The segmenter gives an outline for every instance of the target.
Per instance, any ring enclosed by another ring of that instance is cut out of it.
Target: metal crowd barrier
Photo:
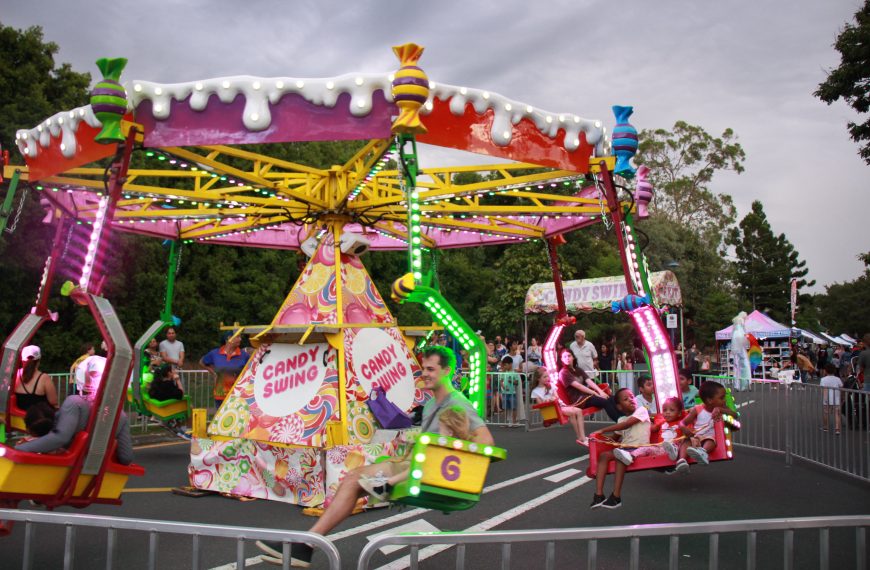
[[[466,549],[468,544],[501,544],[501,569],[510,568],[512,546],[516,543],[545,543],[544,559],[539,567],[552,570],[556,567],[556,542],[586,541],[586,569],[598,568],[599,541],[611,539],[619,542],[615,546],[623,556],[626,551],[624,541],[628,541],[628,567],[634,570],[649,567],[648,563],[641,563],[641,538],[668,537],[668,569],[678,569],[680,562],[680,537],[695,535],[707,536],[708,550],[707,566],[712,569],[720,567],[720,536],[732,533],[744,533],[746,569],[769,567],[769,560],[759,561],[758,532],[782,531],[782,569],[791,570],[795,565],[795,531],[818,529],[819,557],[819,569],[830,569],[830,529],[855,528],[855,568],[862,570],[867,569],[866,528],[870,523],[870,515],[861,516],[820,517],[639,525],[608,527],[475,532],[452,532],[382,535],[369,541],[360,554],[357,570],[365,570],[371,567],[374,556],[382,548],[392,545],[410,546],[409,563],[411,570],[419,569],[419,561],[453,546],[457,546],[455,569],[464,570],[466,561]],[[726,559],[728,568],[736,567],[734,559]],[[770,556],[770,550],[761,549],[764,556]],[[613,567],[612,561],[608,561],[608,567]],[[693,560],[693,567],[698,567],[697,562]],[[576,558],[570,565],[576,566]]]
[[[92,558],[98,555],[90,551],[95,547],[93,540],[76,540],[76,529],[87,527],[106,529],[105,552],[105,567],[109,570],[116,567],[115,561],[119,553],[118,530],[127,530],[148,533],[147,569],[152,570],[166,566],[158,560],[160,534],[190,535],[192,549],[190,567],[196,570],[202,567],[202,537],[234,539],[236,543],[236,568],[245,568],[245,545],[257,540],[283,542],[283,569],[288,570],[290,566],[289,546],[290,542],[304,542],[310,544],[326,556],[329,568],[337,570],[341,567],[339,552],[332,542],[317,533],[246,527],[175,522],[77,514],[0,509],[0,520],[25,522],[22,564],[23,570],[31,570],[34,566],[35,554],[34,550],[37,525],[63,525],[65,529],[64,569],[74,568],[76,546],[88,549],[85,557],[89,557],[88,566],[94,568]],[[118,567],[140,567],[145,557],[134,551],[134,541],[125,540],[122,547],[125,560]],[[173,558],[174,566],[187,565]],[[210,542],[207,546],[208,550],[214,550],[214,544]]]

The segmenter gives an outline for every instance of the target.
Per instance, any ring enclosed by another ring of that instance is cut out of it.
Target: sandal
[[[835,435],[839,435],[837,436],[841,435],[841,434],[840,430],[836,430],[835,433]]]
[[[588,438],[584,438],[580,439],[577,439],[576,442],[578,444],[585,447],[589,447],[589,442]]]

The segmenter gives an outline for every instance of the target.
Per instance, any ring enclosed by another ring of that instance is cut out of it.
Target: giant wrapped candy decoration
[[[635,201],[637,205],[637,215],[638,219],[644,219],[649,216],[648,209],[648,205],[653,196],[653,186],[648,180],[648,175],[650,170],[646,165],[641,165],[637,170],[637,174],[635,194]]]
[[[127,96],[124,88],[119,82],[121,74],[127,62],[127,58],[102,58],[95,63],[103,75],[103,79],[94,88],[91,92],[90,102],[93,112],[102,124],[102,129],[95,139],[98,143],[109,144],[123,141],[124,137],[120,128],[120,122],[127,110]]]
[[[400,109],[400,114],[391,127],[394,133],[424,133],[428,131],[419,119],[420,107],[425,103],[429,95],[429,83],[426,73],[416,65],[423,52],[424,48],[412,43],[393,47],[393,51],[400,60],[401,66],[395,75],[392,85],[392,97]]]
[[[612,109],[617,123],[613,131],[612,137],[613,152],[617,158],[614,173],[627,178],[633,177],[635,173],[635,169],[630,165],[630,159],[637,153],[638,142],[637,131],[628,121],[633,112],[633,107],[629,106],[613,106]]]

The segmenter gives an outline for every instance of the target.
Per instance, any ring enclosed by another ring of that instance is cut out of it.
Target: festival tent
[[[776,338],[788,338],[791,332],[789,327],[779,323],[760,311],[755,310],[746,317],[744,326],[747,333],[754,335],[757,339]],[[716,340],[730,340],[733,329],[733,324],[715,333]]]
[[[810,341],[814,344],[819,345],[825,344],[829,344],[828,340],[812,332],[805,329],[801,329],[802,338]]]
[[[832,343],[841,346],[847,347],[851,347],[854,343],[848,341],[841,337],[835,337],[826,333],[819,333],[826,338]]]
[[[857,340],[844,333],[838,336],[853,345],[857,343]]]
[[[572,314],[585,311],[611,311],[611,302],[620,300],[627,294],[627,290],[624,275],[562,282],[567,314]],[[662,271],[649,274],[655,302],[660,306],[682,306],[680,286],[674,273],[670,271]],[[525,313],[557,313],[558,309],[554,283],[536,283],[530,287],[525,298]]]

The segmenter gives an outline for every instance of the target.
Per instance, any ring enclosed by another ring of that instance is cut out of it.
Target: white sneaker
[[[688,473],[690,469],[688,462],[684,459],[679,459],[676,463],[675,468],[675,472],[680,473]]]
[[[613,453],[616,459],[622,463],[626,465],[632,465],[634,457],[627,451],[623,449],[615,449]]]
[[[709,464],[709,457],[707,452],[703,448],[697,447],[689,447],[687,450],[687,455],[694,459],[698,464],[707,465]]]
[[[663,448],[666,452],[667,455],[670,460],[675,461],[678,456],[679,450],[676,444],[671,441],[665,441],[663,444]]]
[[[359,483],[362,489],[366,491],[368,494],[381,501],[389,501],[389,493],[387,489],[388,481],[386,477],[379,476],[373,477],[367,477],[363,476],[359,478]]]

